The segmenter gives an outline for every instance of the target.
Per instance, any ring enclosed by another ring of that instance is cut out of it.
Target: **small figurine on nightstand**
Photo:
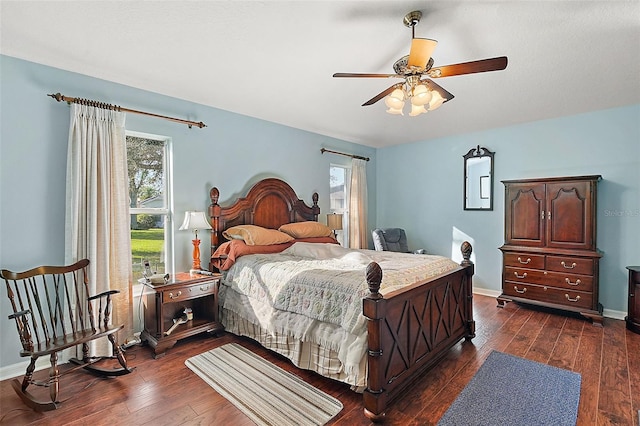
[[[173,319],[174,323],[164,334],[167,336],[171,334],[179,325],[184,324],[193,319],[193,313],[191,308],[187,307],[185,307],[183,311],[183,313],[179,318],[175,318]]]

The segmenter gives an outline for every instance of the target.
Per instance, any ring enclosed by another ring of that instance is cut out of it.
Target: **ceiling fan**
[[[395,74],[345,73],[335,73],[332,77],[381,78],[400,78],[405,80],[393,85],[364,103],[362,106],[371,105],[386,97],[385,102],[388,108],[387,112],[394,114],[403,114],[402,110],[405,100],[410,100],[412,106],[410,115],[414,116],[434,110],[455,96],[430,79],[476,73],[503,70],[507,65],[507,57],[503,56],[443,66],[433,67],[434,61],[431,55],[437,45],[437,41],[429,39],[415,37],[415,27],[422,17],[422,12],[414,11],[407,14],[403,19],[404,25],[412,29],[412,41],[409,55],[404,56],[395,62],[393,66]]]

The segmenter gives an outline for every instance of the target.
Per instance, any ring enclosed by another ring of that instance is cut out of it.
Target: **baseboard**
[[[28,366],[30,361],[24,361],[11,365],[0,368],[0,380],[4,380],[12,378],[17,377],[21,380]],[[41,357],[36,362],[36,366],[35,371],[41,370],[50,367],[50,361],[49,357]]]
[[[626,312],[613,310],[609,309],[603,309],[603,316],[609,318],[620,320],[624,320],[627,314]],[[492,297],[496,297],[500,296],[501,292],[502,291],[489,289],[474,287],[472,293]]]

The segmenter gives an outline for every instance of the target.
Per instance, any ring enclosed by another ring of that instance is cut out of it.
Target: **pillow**
[[[239,239],[243,240],[248,245],[265,245],[280,244],[292,241],[293,237],[277,230],[269,229],[254,225],[238,225],[223,231],[222,235],[228,240]]]
[[[333,235],[333,231],[325,225],[314,221],[307,221],[303,222],[299,222],[282,225],[279,229],[279,231],[283,232],[295,238],[324,237]]]
[[[268,254],[280,252],[291,246],[294,242],[293,241],[281,244],[263,245],[248,245],[242,240],[233,239],[220,245],[211,257],[212,264],[221,271],[228,270],[236,261],[241,256],[253,254]]]

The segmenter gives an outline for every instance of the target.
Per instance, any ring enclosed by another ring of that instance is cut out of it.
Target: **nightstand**
[[[628,329],[636,333],[640,334],[640,266],[627,266],[629,273],[628,283],[629,287],[628,308],[628,314],[625,319],[626,323]]]
[[[218,291],[221,274],[205,275],[193,274],[186,272],[175,274],[167,283],[159,284],[153,284],[140,280],[145,287],[143,298],[144,308],[144,329],[141,335],[141,340],[146,342],[154,351],[154,358],[161,357],[181,339],[200,333],[207,332],[214,334],[224,329],[219,321],[218,302]],[[186,322],[173,327],[182,317]]]

